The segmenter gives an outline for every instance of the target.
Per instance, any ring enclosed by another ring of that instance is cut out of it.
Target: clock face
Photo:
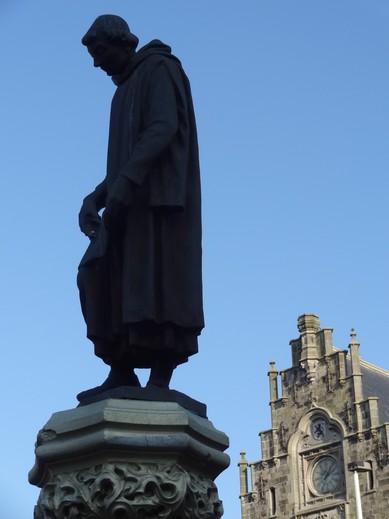
[[[315,440],[324,440],[325,437],[327,432],[327,424],[326,420],[322,418],[318,418],[312,422],[311,429],[312,435]]]
[[[312,472],[312,481],[314,486],[318,493],[322,494],[333,493],[340,489],[342,481],[342,471],[338,460],[331,456],[324,456],[316,462]]]

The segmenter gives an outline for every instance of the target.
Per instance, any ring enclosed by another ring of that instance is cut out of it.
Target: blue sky
[[[0,7],[1,81],[0,109],[2,221],[1,303],[3,356],[0,385],[3,397],[0,437],[2,449],[0,516],[15,519],[30,517],[39,491],[26,483],[27,473],[33,463],[33,446],[36,434],[54,411],[75,407],[75,393],[100,383],[106,375],[105,366],[94,357],[85,335],[75,281],[77,265],[87,244],[78,230],[77,217],[81,199],[104,177],[109,108],[114,86],[102,72],[94,69],[80,39],[96,16],[107,12],[124,16],[143,44],[156,37],[172,45],[190,77],[197,116],[202,166],[206,329],[200,341],[200,354],[177,370],[171,386],[207,403],[210,419],[231,437],[231,467],[217,480],[227,519],[239,517],[239,481],[236,467],[241,449],[246,449],[250,460],[260,459],[258,431],[270,427],[267,376],[268,362],[275,359],[279,368],[290,367],[289,340],[297,336],[296,319],[303,312],[318,312],[324,327],[333,327],[336,346],[346,348],[350,327],[357,328],[364,359],[389,368],[387,329],[389,307],[388,264],[389,71],[388,0],[247,0],[145,1],[139,2],[88,0],[3,0]]]

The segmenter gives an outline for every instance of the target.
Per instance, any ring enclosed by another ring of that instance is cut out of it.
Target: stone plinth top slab
[[[167,402],[175,402],[184,408],[204,418],[207,418],[207,412],[206,405],[192,398],[181,392],[166,388],[148,387],[142,388],[126,386],[120,386],[94,395],[90,397],[83,397],[84,394],[89,392],[80,393],[77,397],[80,403],[80,406],[89,405],[89,404],[108,399],[121,399]]]
[[[67,466],[74,468],[75,463],[79,467],[114,461],[129,462],[146,459],[157,462],[169,459],[193,469],[201,469],[206,465],[209,476],[214,478],[229,465],[229,457],[224,452],[229,444],[227,436],[215,428],[211,422],[185,409],[175,402],[159,402],[135,400],[109,399],[54,414],[38,435],[36,451],[36,463],[29,475],[30,482],[39,486],[44,485],[51,471],[65,471]]]

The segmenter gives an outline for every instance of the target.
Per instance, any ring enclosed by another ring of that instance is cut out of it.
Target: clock
[[[342,470],[339,462],[335,457],[326,455],[322,457],[314,463],[311,478],[314,489],[320,494],[334,493],[341,488],[342,482]]]

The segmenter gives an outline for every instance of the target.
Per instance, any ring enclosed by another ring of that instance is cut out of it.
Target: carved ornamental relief
[[[388,464],[389,459],[389,455],[388,450],[386,443],[383,439],[381,433],[378,431],[372,431],[373,447],[373,451],[378,467],[382,469],[384,467]]]
[[[337,507],[330,510],[328,510],[321,512],[313,512],[301,515],[299,515],[299,519],[345,519],[345,506],[343,505],[338,505]]]
[[[57,475],[42,489],[37,506],[35,508],[34,519],[141,519],[145,518],[166,519],[219,519],[223,514],[223,507],[218,495],[217,489],[213,481],[198,474],[190,473],[177,464],[126,464],[117,463],[101,465],[75,472]]]
[[[287,426],[284,422],[281,422],[278,431],[278,439],[281,452],[285,452],[287,451],[287,447],[289,436],[288,437],[289,429]]]

